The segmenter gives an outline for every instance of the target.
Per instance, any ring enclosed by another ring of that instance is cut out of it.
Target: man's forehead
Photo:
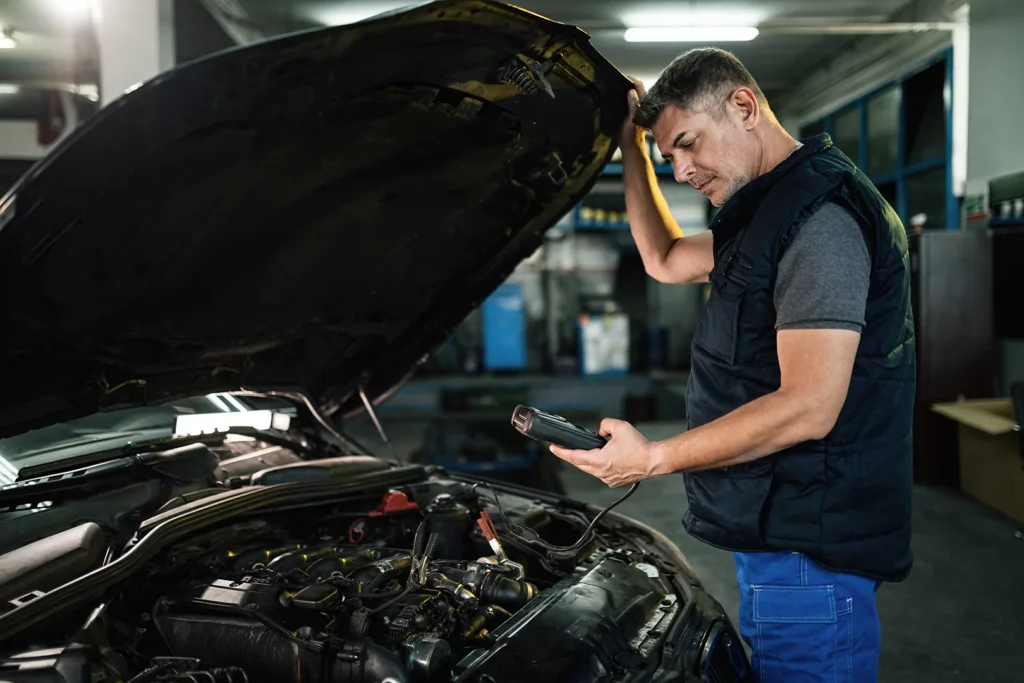
[[[696,130],[700,125],[701,115],[674,105],[669,105],[664,109],[652,128],[652,132],[660,144],[671,146],[676,139],[682,135]]]

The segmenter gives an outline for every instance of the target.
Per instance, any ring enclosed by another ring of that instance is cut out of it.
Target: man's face
[[[756,137],[742,126],[741,113],[728,106],[717,116],[702,112],[693,112],[670,104],[665,108],[652,129],[658,147],[665,159],[672,164],[677,182],[690,184],[710,199],[715,206],[721,207],[743,186],[757,176],[758,163]]]

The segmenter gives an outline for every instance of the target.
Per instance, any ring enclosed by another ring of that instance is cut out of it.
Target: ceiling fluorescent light
[[[378,1],[370,2],[321,3],[317,4],[310,3],[309,8],[303,12],[305,17],[326,26],[346,25],[365,20],[383,13],[388,13],[405,7],[411,4],[410,0],[390,0],[383,3]]]
[[[14,39],[12,30],[8,28],[0,28],[0,49],[11,49],[17,47],[17,41]]]
[[[669,27],[638,27],[626,29],[624,38],[628,42],[696,42],[701,43],[751,41],[759,34],[757,27],[741,26],[701,26]]]

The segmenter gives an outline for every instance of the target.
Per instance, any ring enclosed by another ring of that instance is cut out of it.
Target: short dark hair
[[[754,94],[762,106],[767,104],[766,98],[754,79],[738,58],[730,52],[716,48],[694,48],[676,58],[666,69],[642,99],[634,121],[637,125],[649,129],[653,127],[667,106],[674,105],[687,110],[717,114],[722,110],[730,95],[739,87],[748,87]]]

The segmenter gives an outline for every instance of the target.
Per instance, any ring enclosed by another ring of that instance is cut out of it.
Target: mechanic
[[[600,427],[609,444],[594,452],[551,448],[560,457],[614,487],[682,471],[688,503],[682,525],[692,535],[716,547],[733,551],[740,592],[740,631],[751,648],[754,678],[760,682],[876,681],[881,635],[874,594],[882,581],[902,581],[911,569],[912,416],[915,391],[915,351],[907,238],[897,214],[867,178],[824,134],[798,142],[783,129],[752,76],[734,55],[716,48],[688,50],[670,65],[646,94],[640,82],[629,93],[630,113],[621,132],[625,195],[631,230],[649,276],[666,283],[710,282],[710,293],[692,344],[692,366],[687,390],[688,432],[652,443],[626,422],[606,418]],[[644,144],[645,129],[650,129],[677,182],[690,184],[720,208],[707,231],[684,238],[662,195]]]

